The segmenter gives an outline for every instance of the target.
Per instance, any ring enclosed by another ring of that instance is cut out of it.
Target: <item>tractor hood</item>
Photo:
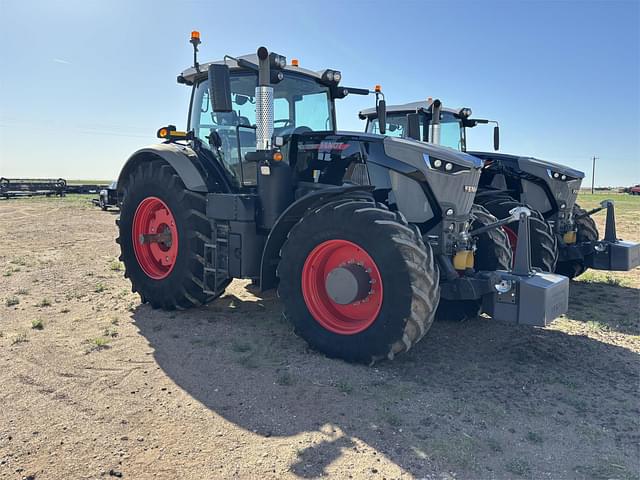
[[[384,151],[387,156],[411,166],[422,172],[442,211],[451,210],[455,212],[450,219],[463,222],[467,220],[474,200],[480,176],[482,161],[478,158],[453,149],[423,142],[393,137],[385,137],[383,143]]]
[[[466,222],[474,200],[480,176],[482,161],[478,158],[453,149],[423,142],[376,134],[357,132],[339,131],[334,133],[322,132],[307,132],[298,135],[299,141],[310,142],[315,145],[320,140],[325,142],[325,149],[344,142],[357,141],[366,145],[366,163],[375,164],[389,172],[391,178],[389,186],[397,184],[393,191],[404,198],[411,187],[407,182],[418,185],[418,189],[422,192],[424,185],[420,186],[418,182],[426,182],[440,211],[452,209],[455,213],[449,218],[454,221]],[[318,165],[310,167],[305,163],[298,169],[318,169]],[[382,189],[387,187],[376,182],[375,186]],[[419,202],[415,197],[413,203]]]
[[[399,157],[393,153],[401,153],[402,160],[421,171],[426,173],[430,168],[427,162],[430,157],[438,158],[445,163],[449,162],[460,167],[471,169],[478,169],[482,167],[483,161],[475,156],[453,149],[430,143],[396,137],[391,137],[379,134],[347,131],[339,131],[334,134],[342,138],[356,139],[371,142],[376,142],[383,143],[384,149],[387,154],[395,158]],[[313,135],[312,133],[302,135]]]
[[[525,202],[544,214],[546,218],[557,214],[556,221],[563,222],[569,218],[583,179],[584,173],[566,166],[529,157],[483,152],[469,152],[485,161],[485,168],[493,168],[504,169],[506,174],[510,170],[516,177],[521,178],[521,186],[522,190],[521,201]]]
[[[400,149],[400,150],[413,151],[420,154],[412,156],[414,161],[413,165],[419,167],[422,171],[426,166],[425,159],[423,154],[442,160],[444,162],[450,162],[461,167],[476,168],[482,167],[483,163],[481,159],[466,153],[461,152],[457,150],[442,146],[426,142],[422,142],[395,137],[384,136],[384,141],[385,151],[389,152]],[[422,159],[422,165],[418,165]]]
[[[481,159],[487,161],[495,160],[505,164],[509,164],[514,168],[518,168],[523,171],[528,173],[537,174],[542,170],[547,175],[551,177],[556,172],[562,175],[575,179],[584,179],[585,173],[574,169],[567,166],[547,161],[529,157],[489,152],[480,152],[474,151],[468,153]]]

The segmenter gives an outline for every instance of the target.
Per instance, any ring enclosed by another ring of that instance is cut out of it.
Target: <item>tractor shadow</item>
[[[625,286],[615,283],[600,282],[572,281],[570,287],[570,294],[569,309],[567,316],[572,319],[588,323],[596,328],[603,328],[608,331],[617,332],[630,335],[640,335],[640,315],[637,310],[640,303],[640,289]]]
[[[346,451],[354,451],[357,438],[378,453],[362,462],[367,470],[353,472],[367,478],[375,473],[376,460],[383,456],[416,477],[424,477],[436,471],[454,472],[467,478],[514,477],[509,465],[513,458],[525,458],[532,473],[561,472],[568,465],[589,465],[610,450],[616,452],[616,462],[633,472],[637,465],[634,446],[638,412],[635,388],[639,380],[638,356],[629,350],[580,336],[480,319],[457,324],[438,322],[412,351],[394,361],[367,367],[329,359],[308,349],[282,317],[276,296],[254,296],[233,284],[230,293],[206,307],[185,312],[158,312],[143,304],[132,314],[136,325],[152,347],[157,364],[181,388],[212,411],[240,427],[266,438],[308,434],[306,444],[292,442],[296,457],[289,470],[300,478],[313,478],[328,474],[328,467]]]

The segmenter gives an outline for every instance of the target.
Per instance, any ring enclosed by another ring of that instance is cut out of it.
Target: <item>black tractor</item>
[[[585,173],[569,167],[533,158],[492,152],[468,151],[466,130],[481,125],[494,124],[493,141],[495,150],[499,150],[499,127],[496,121],[473,118],[470,108],[452,109],[443,107],[440,100],[429,100],[387,107],[385,127],[388,135],[438,144],[468,153],[482,160],[483,166],[475,201],[497,217],[502,219],[513,208],[524,205],[531,209],[531,257],[533,266],[549,272],[556,272],[570,278],[576,277],[589,268],[626,271],[640,265],[640,244],[618,240],[616,233],[613,201],[603,201],[600,207],[587,212],[575,202]],[[376,110],[369,109],[360,112],[360,119],[367,119],[366,132],[379,132],[380,124]],[[605,238],[601,239],[591,215],[605,209],[607,210]],[[503,226],[513,249],[517,245],[519,238],[514,223]]]
[[[178,83],[192,88],[187,131],[179,131],[171,125],[159,129],[158,136],[165,142],[136,151],[125,164],[117,181],[121,210],[118,241],[127,276],[143,301],[155,308],[182,309],[206,304],[222,294],[233,278],[250,279],[263,290],[277,288],[287,316],[297,333],[313,347],[329,356],[365,363],[394,356],[411,348],[430,328],[440,301],[454,310],[483,309],[497,318],[542,326],[567,310],[569,280],[560,276],[542,276],[530,270],[524,245],[518,270],[505,271],[512,259],[498,221],[479,206],[472,214],[473,201],[482,164],[478,159],[464,153],[411,140],[336,131],[335,100],[353,94],[375,94],[378,115],[385,116],[385,103],[382,92],[340,86],[341,72],[334,70],[310,71],[262,47],[255,54],[199,65],[196,54],[200,34],[193,33],[194,65],[178,76]],[[505,222],[517,217],[527,238],[527,209],[517,209]]]

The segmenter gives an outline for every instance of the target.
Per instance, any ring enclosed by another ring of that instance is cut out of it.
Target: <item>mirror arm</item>
[[[226,55],[222,58],[226,65],[226,60],[232,60],[236,62],[237,66],[243,68],[248,69],[254,71],[258,71],[259,69],[258,65],[255,64],[245,59],[238,58],[228,55]]]
[[[352,87],[337,87],[346,91],[350,94],[363,95],[368,95],[372,92],[370,91],[371,90]]]

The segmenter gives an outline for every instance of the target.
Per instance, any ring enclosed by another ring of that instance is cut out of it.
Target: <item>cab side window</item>
[[[387,119],[385,136],[404,138],[407,127],[407,120],[406,116],[389,116]],[[369,126],[367,130],[371,133],[379,134],[380,132],[378,119],[377,118],[370,121]]]
[[[221,113],[213,112],[208,92],[208,81],[202,82],[198,87],[193,115],[196,134],[206,145],[210,145],[210,136],[214,131],[220,138],[221,144],[220,151],[223,163],[231,175],[240,183],[244,185],[256,185],[256,164],[247,164],[244,158],[247,152],[255,151],[256,142],[255,129],[255,91],[256,79],[254,75],[238,75],[231,77],[232,111]],[[195,105],[199,105],[199,111],[197,111]]]

